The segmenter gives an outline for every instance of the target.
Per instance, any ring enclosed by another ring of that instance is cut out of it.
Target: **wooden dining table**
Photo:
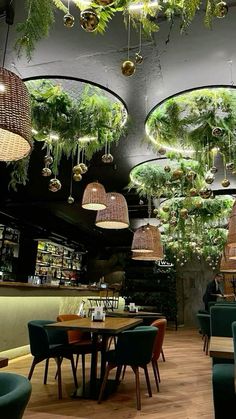
[[[233,338],[231,337],[227,337],[211,336],[210,340],[209,353],[210,357],[229,359],[234,359],[234,353]]]
[[[85,386],[85,390],[81,388],[75,390],[73,397],[80,397],[97,399],[100,383],[103,378],[105,373],[106,359],[105,355],[107,348],[108,337],[116,335],[124,331],[132,328],[142,323],[143,320],[139,318],[115,317],[106,317],[105,320],[100,322],[91,320],[88,316],[87,318],[79,318],[74,320],[52,323],[45,326],[48,329],[78,330],[85,332],[90,332],[92,336],[92,354],[91,359],[90,382]],[[97,375],[98,339],[99,335],[102,337],[101,346],[101,361],[100,378],[99,381]]]

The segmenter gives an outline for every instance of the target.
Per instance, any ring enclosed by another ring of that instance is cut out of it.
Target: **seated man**
[[[220,288],[220,284],[223,278],[223,276],[221,273],[217,273],[212,281],[209,282],[206,288],[206,290],[203,296],[203,301],[205,305],[205,310],[208,311],[209,309],[208,305],[210,301],[216,301],[218,297],[224,297],[224,293],[222,292]]]

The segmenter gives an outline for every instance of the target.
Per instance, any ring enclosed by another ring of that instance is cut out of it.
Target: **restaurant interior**
[[[0,0],[0,316],[0,419],[32,419],[107,418],[113,415],[115,419],[146,417],[150,419],[235,419],[234,408],[236,402],[234,360],[236,356],[236,69],[235,32],[236,2],[211,0]]]

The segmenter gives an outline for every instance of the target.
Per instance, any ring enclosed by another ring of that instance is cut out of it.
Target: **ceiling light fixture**
[[[153,261],[160,260],[164,259],[163,248],[161,241],[161,235],[159,230],[157,226],[149,225],[148,228],[150,229],[153,239],[153,251],[149,252],[138,252],[134,251],[132,257],[133,260],[142,260]]]
[[[94,210],[96,211],[105,209],[107,205],[106,202],[107,198],[105,189],[103,185],[97,182],[92,182],[87,185],[84,192],[82,202],[82,208],[89,210]]]
[[[98,211],[95,223],[97,227],[108,229],[123,229],[129,227],[129,221],[128,208],[127,203],[125,198],[122,194],[113,192],[106,194],[107,200],[106,198],[107,209],[100,211]]]

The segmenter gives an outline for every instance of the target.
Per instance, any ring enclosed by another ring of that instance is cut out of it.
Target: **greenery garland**
[[[98,0],[92,0],[90,5],[80,0],[71,0],[79,10],[89,9],[93,8],[99,16],[99,23],[95,32],[102,33],[106,30],[106,26],[116,12],[123,12],[125,21],[130,14],[133,25],[136,26],[141,22],[144,32],[149,35],[153,32],[158,31],[159,27],[156,21],[159,16],[163,16],[172,22],[176,15],[180,20],[181,31],[185,31],[188,27],[201,7],[205,9],[205,3],[201,0],[161,0],[157,3],[150,0],[142,0],[142,10],[131,10],[130,5],[140,4],[140,0],[116,0],[108,6],[102,6],[102,2]],[[57,9],[65,14],[69,11],[62,0],[25,0],[25,6],[27,13],[26,21],[19,24],[17,28],[19,36],[16,42],[16,48],[19,55],[24,51],[30,61],[36,43],[42,38],[47,37],[54,22]],[[214,16],[222,17],[221,8],[222,2],[215,0],[207,0],[206,5],[204,21],[207,27],[211,27]],[[227,4],[224,9],[227,14]]]

